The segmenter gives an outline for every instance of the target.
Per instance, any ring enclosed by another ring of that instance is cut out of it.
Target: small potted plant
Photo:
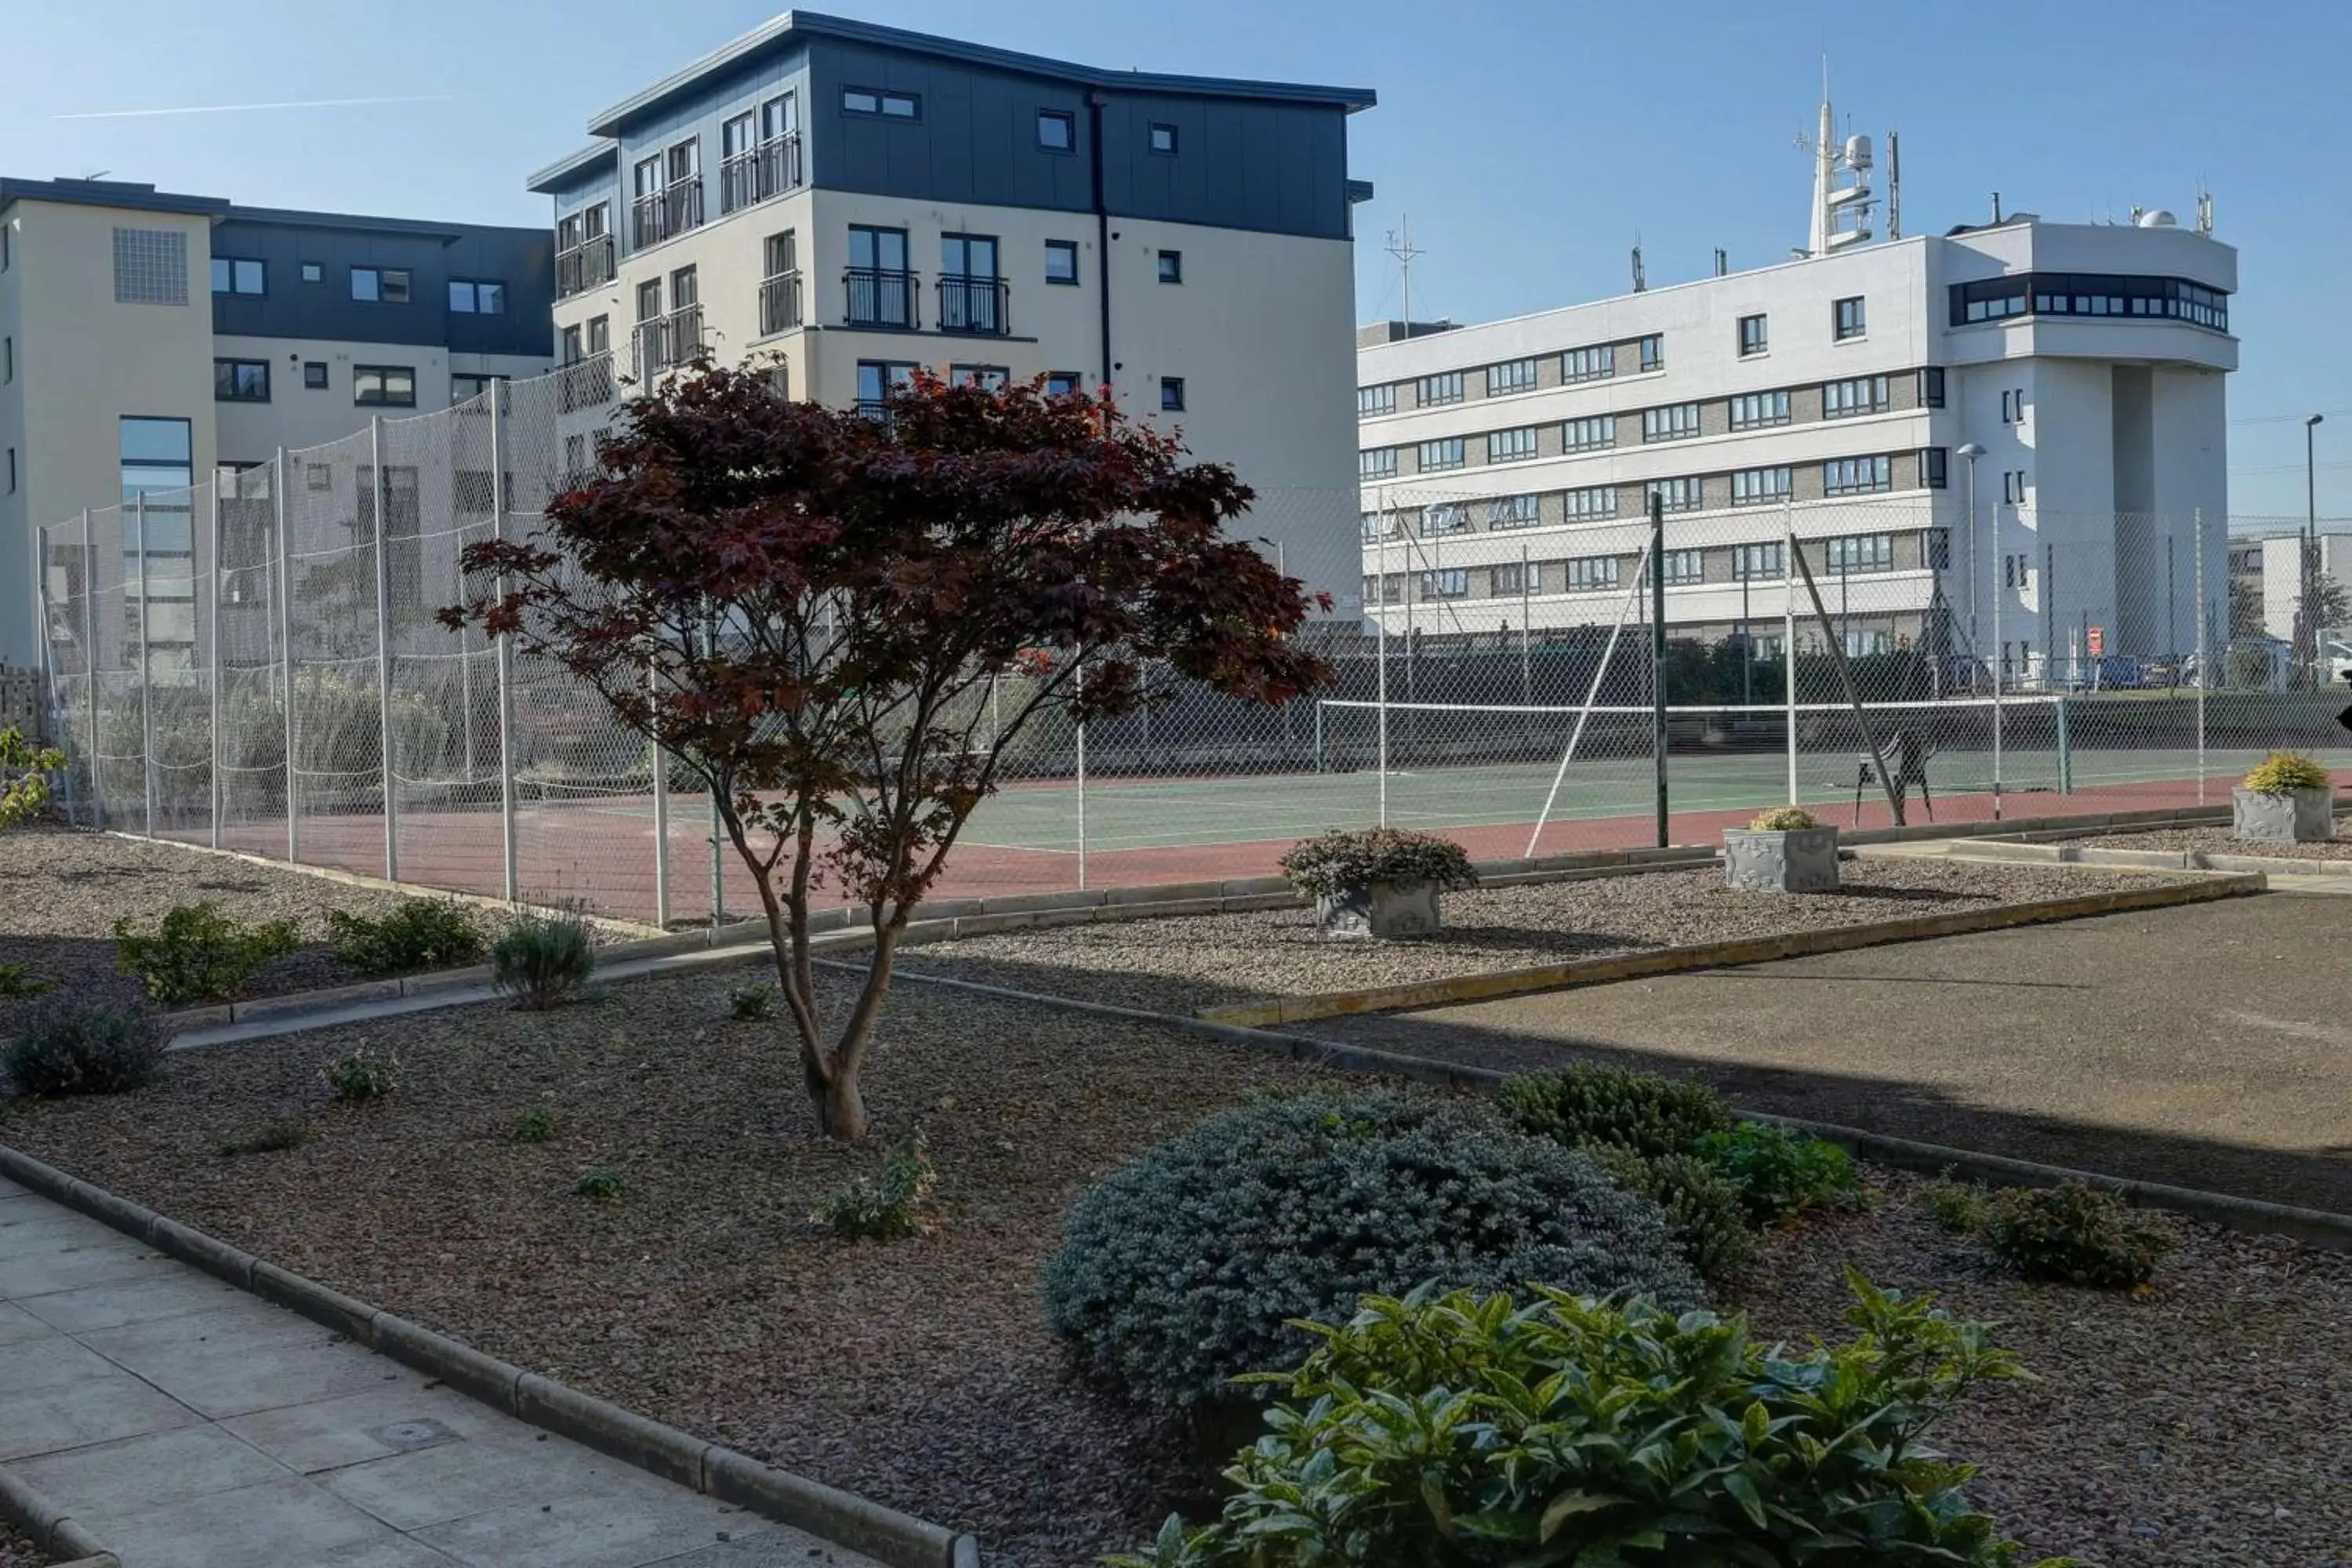
[[[1434,835],[1388,827],[1333,832],[1299,842],[1282,858],[1281,869],[1295,889],[1314,900],[1319,928],[1332,937],[1395,939],[1433,934],[1440,929],[1439,894],[1476,886],[1477,875],[1461,845]]]
[[[2278,751],[2247,774],[2241,786],[2232,789],[2232,836],[2241,840],[2262,843],[2295,843],[2325,841],[2334,837],[2334,795],[2327,770],[2311,757]]]
[[[1727,829],[1725,836],[1726,883],[1730,888],[1779,892],[1835,891],[1840,885],[1836,826],[1822,825],[1810,812],[1791,805],[1754,817],[1745,829]]]

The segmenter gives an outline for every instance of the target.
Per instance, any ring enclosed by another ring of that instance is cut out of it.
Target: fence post
[[[89,741],[89,763],[93,827],[103,828],[106,824],[100,779],[100,723],[98,711],[99,651],[95,632],[97,598],[99,592],[89,508],[85,507],[80,514],[84,583],[83,608]]]
[[[512,751],[512,657],[510,635],[499,634],[495,646],[499,737],[499,794],[503,896],[510,906],[519,900],[517,841],[515,810],[515,771]],[[494,384],[488,402],[491,458],[491,505],[493,538],[503,543],[506,537],[506,459],[502,405],[505,401],[505,385]],[[496,579],[494,592],[502,597],[507,590],[507,579],[502,573]]]
[[[2001,640],[2003,603],[2011,589],[2011,574],[2004,549],[2000,507],[1997,504],[1990,510],[1991,552],[2000,563],[2000,574],[1990,598],[1990,640],[1995,657],[1990,660],[1992,674],[1992,810],[1994,821],[2003,819],[2002,776],[2003,762],[2004,678],[2008,658],[2007,645]]]
[[[221,688],[223,663],[219,626],[221,523],[220,494],[221,474],[217,468],[210,486],[211,568],[206,580],[205,616],[209,630],[210,791],[211,817],[210,846],[216,850],[222,847],[222,821],[225,805],[222,725],[223,707]]]
[[[1784,633],[1782,657],[1784,674],[1785,742],[1788,804],[1793,807],[1800,804],[1798,711],[1799,694],[1795,600],[1797,541],[1794,530],[1792,503],[1784,498],[1783,509],[1784,529]]]
[[[134,497],[138,563],[140,649],[139,689],[141,708],[145,837],[154,837],[156,830],[155,775],[151,690],[152,669],[151,645],[152,629],[144,497],[143,490]]]
[[[398,881],[395,762],[390,683],[391,670],[387,542],[388,531],[388,493],[383,460],[383,416],[371,416],[371,484],[373,500],[379,690],[381,768],[384,835],[384,874],[387,880]]]
[[[277,448],[273,481],[278,568],[276,592],[280,652],[280,681],[284,724],[285,790],[287,818],[287,857],[289,864],[299,864],[299,806],[296,699],[293,677],[293,651],[291,643],[290,507],[290,467],[285,447]]]
[[[2068,795],[2074,793],[2069,716],[2070,701],[2068,694],[2062,692],[2057,697],[2055,707],[2055,730],[2058,789],[2061,795]]]
[[[1076,822],[1077,839],[1077,887],[1081,891],[1087,888],[1087,831],[1086,810],[1087,784],[1087,725],[1082,715],[1076,728]],[[1084,700],[1084,677],[1082,655],[1075,668],[1076,694],[1082,707]]]
[[[1666,649],[1664,576],[1664,533],[1662,493],[1653,489],[1649,499],[1651,534],[1651,584],[1652,605],[1651,650],[1653,731],[1656,845],[1663,849],[1670,844],[1667,696],[1665,689]]]
[[[55,735],[61,749],[65,740],[66,722],[58,700],[57,660],[48,590],[50,546],[47,524],[35,530],[35,583],[42,679],[34,731],[25,738],[37,746],[44,741],[43,727]],[[69,825],[79,826],[79,801],[69,767],[65,773],[66,807]]]
[[[2202,510],[2200,507],[2193,511],[2194,580],[2197,601],[2197,658],[2198,680],[2196,690],[2197,771],[2198,805],[2202,805],[2207,802],[2207,758],[2206,695],[2214,675],[2210,657],[2208,635],[2210,614],[2205,595],[2205,553]]]
[[[666,931],[669,925],[671,909],[668,881],[669,795],[667,778],[667,753],[657,739],[652,742],[655,857],[655,893],[656,924]],[[657,715],[659,698],[656,674],[649,663],[646,673],[649,703]]]

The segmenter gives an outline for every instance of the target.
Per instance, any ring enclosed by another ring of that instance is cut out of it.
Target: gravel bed
[[[241,923],[292,920],[309,945],[258,970],[247,989],[249,996],[273,995],[353,983],[362,977],[348,970],[325,945],[327,910],[380,918],[411,900],[406,894],[354,885],[302,871],[226,858],[172,844],[117,837],[42,825],[0,833],[0,964],[16,964],[52,982],[55,992],[138,1000],[140,983],[117,969],[111,926],[121,917],[148,931],[173,905],[207,900]],[[497,909],[475,906],[492,939],[513,919]],[[0,1001],[0,1038],[29,1004]]]
[[[1871,923],[2179,881],[2163,875],[1937,860],[1859,858],[1844,862],[1839,893],[1790,896],[1730,889],[1712,867],[1447,894],[1441,933],[1408,942],[1332,941],[1318,932],[1311,911],[1303,909],[1094,923],[1006,932],[906,949],[901,969],[1167,1012],[1539,966],[1653,949]]]
[[[40,1568],[52,1562],[51,1557],[26,1535],[5,1521],[0,1521],[0,1568]]]
[[[2213,854],[2294,859],[2352,860],[2352,818],[2338,818],[2334,838],[2308,843],[2252,843],[2236,838],[2227,827],[2167,829],[2145,832],[2107,834],[2074,841],[2085,846],[2177,852],[2197,851]]]

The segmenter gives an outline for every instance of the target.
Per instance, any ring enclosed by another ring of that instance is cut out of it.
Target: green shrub
[[[1851,1205],[1860,1188],[1848,1152],[1835,1143],[1777,1125],[1742,1120],[1728,1130],[1710,1134],[1701,1144],[1700,1156],[1738,1188],[1754,1222],[1766,1224],[1815,1210]]]
[[[1591,1142],[1626,1148],[1645,1158],[1696,1152],[1707,1135],[1729,1129],[1732,1118],[1714,1090],[1699,1081],[1602,1065],[1578,1063],[1560,1068],[1520,1073],[1507,1079],[1499,1093],[1504,1109],[1521,1128],[1570,1147]]]
[[[1787,805],[1764,813],[1751,819],[1748,826],[1751,831],[1785,832],[1814,829],[1822,826],[1818,818],[1807,809],[1793,805]]]
[[[510,1131],[510,1141],[529,1144],[540,1144],[552,1142],[559,1130],[558,1119],[551,1107],[538,1106],[527,1110],[516,1120]]]
[[[326,918],[330,938],[341,963],[365,975],[386,975],[460,965],[479,957],[486,942],[475,911],[452,900],[410,900],[379,920],[331,910]]]
[[[2172,1230],[2159,1219],[2133,1212],[2117,1194],[2076,1180],[2051,1188],[2002,1190],[1993,1195],[1982,1235],[1990,1250],[2029,1280],[2110,1288],[2134,1288],[2147,1282],[2162,1257],[2177,1245]]]
[[[13,727],[0,727],[0,830],[36,818],[47,805],[49,798],[47,774],[62,770],[67,763],[63,752],[55,749],[36,747]]]
[[[260,966],[298,948],[299,939],[293,922],[281,920],[248,928],[221,914],[214,902],[203,901],[173,908],[164,915],[153,935],[135,932],[127,919],[114,922],[120,968],[142,980],[151,999],[166,1006],[195,1004],[236,994]]]
[[[573,1189],[576,1194],[600,1202],[615,1201],[627,1195],[630,1190],[630,1182],[625,1171],[610,1167],[597,1167],[583,1173],[575,1183]]]
[[[138,1089],[152,1081],[161,1069],[164,1047],[162,1036],[143,1008],[111,1002],[63,998],[44,1005],[19,1024],[0,1057],[0,1073],[18,1094],[37,1097],[120,1093]]]
[[[731,1018],[743,1021],[763,1020],[772,1016],[774,988],[762,984],[744,984],[729,988],[727,994]]]
[[[1757,1245],[1741,1188],[1701,1158],[1678,1153],[1647,1160],[1625,1148],[1590,1142],[1582,1150],[1601,1163],[1620,1187],[1658,1204],[1680,1239],[1685,1256],[1702,1278],[1712,1282],[1730,1279],[1754,1259]]]
[[[2331,788],[2331,779],[2326,768],[2310,757],[2288,752],[2275,752],[2249,773],[2242,782],[2244,789],[2261,794],[2282,795],[2297,790]]]
[[[824,1197],[811,1216],[812,1222],[847,1239],[894,1240],[919,1235],[927,1228],[926,1212],[937,1178],[919,1129],[888,1152],[878,1177],[858,1177]]]
[[[1389,827],[1328,832],[1296,844],[1282,858],[1279,868],[1296,891],[1309,898],[1336,896],[1351,889],[1381,885],[1435,884],[1441,891],[1475,888],[1478,878],[1461,845],[1435,835]]]
[[[46,978],[32,973],[23,966],[12,964],[0,964],[0,1003],[27,1000],[42,995],[52,988],[53,983]]]
[[[1234,1489],[1215,1523],[1192,1533],[1172,1519],[1151,1552],[1115,1561],[1137,1568],[1235,1568],[1314,1563],[1330,1568],[1484,1568],[1515,1563],[1674,1568],[1808,1563],[1831,1568],[1995,1567],[2015,1563],[2018,1550],[1962,1494],[1973,1469],[1944,1462],[1925,1441],[1934,1424],[1977,1384],[2024,1375],[1982,1329],[1850,1276],[1858,1302],[1846,1315],[1855,1339],[1798,1356],[1748,1339],[1745,1321],[1697,1311],[1680,1318],[1644,1300],[1616,1307],[1547,1290],[1527,1306],[1467,1292],[1370,1300],[1346,1326],[1316,1330],[1321,1343],[1286,1384],[1288,1399],[1268,1413],[1265,1434],[1224,1472]]]
[[[1944,1177],[1923,1184],[1918,1191],[1918,1202],[1942,1231],[1958,1235],[1973,1235],[1981,1230],[1989,1215],[1990,1207],[1985,1194],[1976,1186]]]
[[[592,931],[586,921],[576,915],[526,916],[498,940],[491,952],[493,985],[525,1010],[546,1010],[574,998],[588,985],[596,963]]]
[[[363,1046],[331,1060],[321,1071],[335,1101],[349,1104],[362,1104],[390,1097],[398,1091],[402,1074],[401,1062],[395,1054]]]
[[[1378,1093],[1259,1102],[1226,1110],[1148,1152],[1088,1191],[1075,1205],[1045,1279],[1049,1321],[1084,1370],[1148,1404],[1196,1413],[1252,1396],[1231,1384],[1236,1375],[1294,1363],[1310,1342],[1294,1320],[1342,1322],[1362,1296],[1407,1290],[1424,1282],[1491,1290],[1538,1281],[1589,1293],[1643,1290],[1680,1308],[1698,1300],[1699,1289],[1658,1205],[1619,1189],[1592,1160],[1514,1130],[1482,1103]]]
[[[219,1151],[224,1156],[234,1157],[293,1149],[306,1144],[315,1136],[315,1126],[307,1115],[297,1112],[266,1120],[242,1130],[221,1142]]]

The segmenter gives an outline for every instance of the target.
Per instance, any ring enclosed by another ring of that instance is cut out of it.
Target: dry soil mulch
[[[909,986],[881,1020],[868,1089],[885,1140],[920,1123],[940,1173],[940,1228],[905,1244],[848,1244],[818,1235],[805,1219],[819,1195],[877,1164],[881,1151],[817,1145],[778,1026],[729,1020],[723,975],[623,985],[604,1002],[539,1016],[476,1009],[176,1054],[165,1081],[132,1097],[0,1107],[0,1138],[269,1258],[533,1368],[804,1473],[982,1536],[992,1563],[1057,1568],[1140,1540],[1188,1487],[1171,1439],[1073,1382],[1044,1326],[1037,1279],[1076,1194],[1143,1148],[1260,1087],[1334,1080],[1267,1056],[1139,1026]],[[2105,1565],[2322,1563],[2352,1535],[2352,1261],[2184,1227],[2184,1246],[2147,1299],[2023,1287],[1912,1212],[1898,1177],[1895,1201],[1781,1237],[1748,1291],[1765,1333],[1835,1332],[1847,1261],[1888,1284],[1937,1289],[1959,1311],[2000,1320],[2044,1383],[1993,1392],[1951,1427],[1948,1447],[1986,1468],[1982,1495],[2038,1552],[2074,1551]],[[362,1041],[401,1052],[406,1081],[394,1100],[359,1111],[323,1108],[320,1065]],[[230,1159],[215,1152],[225,1132],[307,1105],[320,1132],[299,1149]],[[630,1195],[603,1204],[572,1194],[577,1176],[598,1166],[626,1172]],[[559,1118],[552,1142],[511,1142],[515,1119],[543,1105]]]
[[[1333,941],[1318,933],[1311,911],[1299,909],[1059,926],[971,937],[904,950],[901,969],[1177,1014],[1274,997],[1414,983],[1611,956],[1640,951],[1865,924],[2134,888],[2180,879],[2162,875],[1953,861],[1859,858],[1843,862],[1839,892],[1794,896],[1732,889],[1714,867],[1476,890],[1444,895],[1441,932],[1408,942]]]
[[[2227,827],[2181,828],[2102,835],[2075,841],[2086,846],[2291,859],[2352,860],[2352,818],[2339,818],[2332,839],[2305,843],[2254,843],[2237,838]]]
[[[23,1532],[6,1522],[0,1521],[0,1568],[41,1568],[52,1561],[51,1557]]]

